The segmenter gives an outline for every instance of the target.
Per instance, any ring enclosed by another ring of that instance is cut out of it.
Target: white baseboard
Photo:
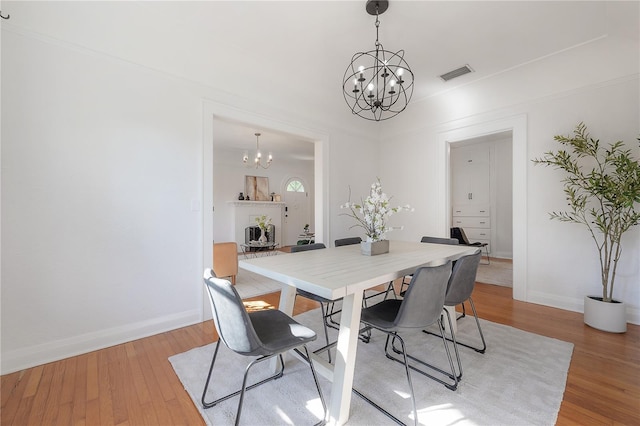
[[[560,297],[556,295],[550,295],[546,293],[538,292],[530,292],[527,302],[539,304],[580,313],[584,313],[584,302],[583,298],[578,299],[572,298]],[[627,322],[633,324],[640,325],[640,309],[630,306],[627,303],[626,314]]]
[[[202,321],[202,312],[198,310],[193,310],[109,329],[36,345],[4,353],[1,361],[0,374],[6,374],[32,367],[124,343],[193,324]]]

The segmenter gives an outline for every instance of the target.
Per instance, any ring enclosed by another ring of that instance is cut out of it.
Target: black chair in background
[[[439,244],[458,245],[459,243],[458,239],[452,238],[445,238],[437,237],[423,236],[421,240],[421,243],[432,243]]]
[[[336,248],[337,247],[348,245],[361,244],[359,243],[363,240],[359,237],[346,237],[348,238],[336,239],[334,243]]]
[[[458,240],[459,244],[469,246],[473,246],[483,248],[485,249],[487,260],[487,265],[490,264],[490,259],[488,249],[488,243],[476,242],[471,243],[467,237],[465,233],[463,228],[457,227],[450,228],[450,237]]]
[[[206,409],[235,396],[240,395],[235,422],[238,426],[241,416],[245,392],[269,381],[282,377],[284,368],[283,352],[302,347],[308,359],[309,353],[306,344],[316,340],[316,333],[279,310],[265,310],[248,313],[237,291],[229,281],[216,278],[210,268],[204,272],[204,282],[209,295],[214,322],[219,336],[214,352],[201,399],[202,406]],[[233,352],[244,356],[257,357],[246,367],[241,389],[210,402],[205,401],[221,341]],[[247,387],[247,380],[250,369],[258,363],[275,357],[279,358],[280,366],[276,374]],[[326,405],[313,364],[309,362],[310,369],[326,416]]]
[[[385,354],[388,358],[403,364],[409,386],[414,416],[414,423],[418,425],[418,416],[410,369],[418,372],[445,385],[451,389],[455,389],[457,382],[452,356],[446,339],[442,338],[452,373],[448,376],[456,382],[454,386],[410,364],[409,359],[428,366],[425,362],[407,354],[404,341],[400,335],[403,330],[416,329],[422,329],[436,323],[444,337],[444,331],[442,320],[442,313],[448,281],[451,271],[451,261],[443,265],[435,267],[422,267],[417,269],[403,299],[387,299],[362,311],[361,320],[364,324],[387,334],[385,345]],[[403,425],[401,421],[357,390],[353,389],[355,393],[397,422]],[[396,357],[390,349],[396,341],[400,342],[402,358]]]

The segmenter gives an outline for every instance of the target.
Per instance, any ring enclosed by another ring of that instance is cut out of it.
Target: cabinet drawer
[[[490,213],[489,206],[459,205],[453,207],[452,216],[456,217],[459,216],[475,216],[488,217]]]
[[[464,231],[470,242],[474,242],[482,240],[488,240],[482,242],[489,242],[491,233],[490,229],[470,228],[464,228]]]
[[[490,228],[490,217],[472,217],[458,216],[454,217],[452,222],[454,227],[459,227],[464,228],[466,233],[466,228]]]

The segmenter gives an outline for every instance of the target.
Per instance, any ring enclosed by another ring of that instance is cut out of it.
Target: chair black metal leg
[[[458,358],[458,362],[460,374],[457,373],[454,367],[453,362],[448,345],[445,344],[445,349],[450,366],[452,372],[448,372],[423,360],[409,354],[406,355],[410,360],[414,361],[451,379],[453,383],[448,382],[425,371],[413,365],[409,365],[409,368],[437,382],[442,384],[450,390],[456,390],[457,386],[462,374],[462,366]],[[387,350],[389,346],[385,345],[385,354],[388,358],[397,362],[403,362]],[[393,352],[397,354],[402,352],[395,347],[395,338],[390,346]],[[439,327],[442,331],[442,335],[435,335],[439,337],[444,335],[441,319],[438,319]]]
[[[466,317],[466,311],[464,303],[465,302],[461,303],[462,310],[462,314],[459,316],[457,316],[456,320],[459,320],[465,317]]]
[[[456,379],[456,387],[458,382],[462,377],[463,372],[462,369],[462,365],[457,345],[455,334],[453,330],[453,325],[452,320],[450,314],[448,310],[444,309],[445,314],[446,314],[451,334],[451,339],[446,338],[443,327],[440,319],[439,323],[440,327],[441,336],[443,336],[443,341],[450,363],[451,370],[454,374]],[[457,361],[459,374],[455,374],[455,369],[450,355],[450,351],[446,341],[452,341]]]
[[[482,331],[481,328],[476,309],[473,301],[471,297],[470,296],[468,300],[469,300],[472,310],[477,326],[481,339],[483,345],[482,348],[478,348],[472,347],[468,345],[463,345],[471,348],[480,353],[484,354],[486,350],[486,344],[484,336]]]
[[[204,409],[210,408],[221,402],[231,398],[247,390],[252,389],[269,381],[277,379],[283,376],[284,366],[284,361],[282,355],[278,354],[280,362],[280,368],[275,374],[261,381],[251,385],[243,389],[236,391],[210,402],[206,402],[205,398],[209,385],[218,351],[220,344],[220,340],[218,340],[214,353],[203,392],[201,401]],[[249,365],[245,371],[245,381],[246,379],[246,375],[250,367],[262,361],[272,358],[277,355],[272,355],[268,356],[264,356],[256,359]]]
[[[486,343],[480,324],[475,306],[471,297],[467,299],[470,303],[472,310],[477,326],[482,343],[482,347],[476,347],[466,343],[456,340],[456,344],[462,346],[475,350],[476,352],[484,354],[487,348]],[[433,335],[438,337],[442,337],[437,334],[427,330],[423,330],[424,333]],[[464,315],[458,317],[457,320],[463,318],[467,314],[462,314]],[[452,342],[452,339],[447,338],[448,341]],[[464,304],[462,304],[463,308],[464,313]]]
[[[328,347],[329,343],[328,330],[327,317],[326,315],[324,303],[320,303],[321,311],[322,315],[324,332],[326,344]],[[332,360],[331,355],[331,351],[329,348],[327,351],[329,364]],[[329,307],[330,306],[325,307],[328,309]]]
[[[323,409],[324,416],[322,421],[315,425],[323,425],[326,423],[327,413],[327,408],[325,400],[319,384],[319,383],[313,362],[310,357],[308,349],[306,345],[303,345],[308,362],[311,370],[315,385],[319,395]]]
[[[397,294],[395,290],[394,284],[394,280],[390,281],[385,292],[385,295],[384,300],[386,300],[390,291],[393,295],[394,299],[397,299]]]
[[[409,369],[412,368],[408,362],[405,344],[402,338],[397,333],[380,330],[387,334],[387,339],[385,345],[385,352],[389,344],[389,340],[393,334],[394,342],[396,338],[401,344],[403,357],[403,361],[393,358],[391,358],[404,365],[408,383],[412,401],[412,409],[414,416],[414,426],[418,426],[418,416],[414,390]],[[367,397],[359,391],[355,389],[351,389],[355,393],[395,422],[401,425],[405,425],[405,423]]]

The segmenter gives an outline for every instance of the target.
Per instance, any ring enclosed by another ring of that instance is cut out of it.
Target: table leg
[[[360,324],[360,317],[362,306],[363,292],[347,295],[343,300],[339,334],[338,338],[333,380],[329,404],[329,416],[328,423],[332,425],[341,425],[347,422],[349,417],[351,399]]]

